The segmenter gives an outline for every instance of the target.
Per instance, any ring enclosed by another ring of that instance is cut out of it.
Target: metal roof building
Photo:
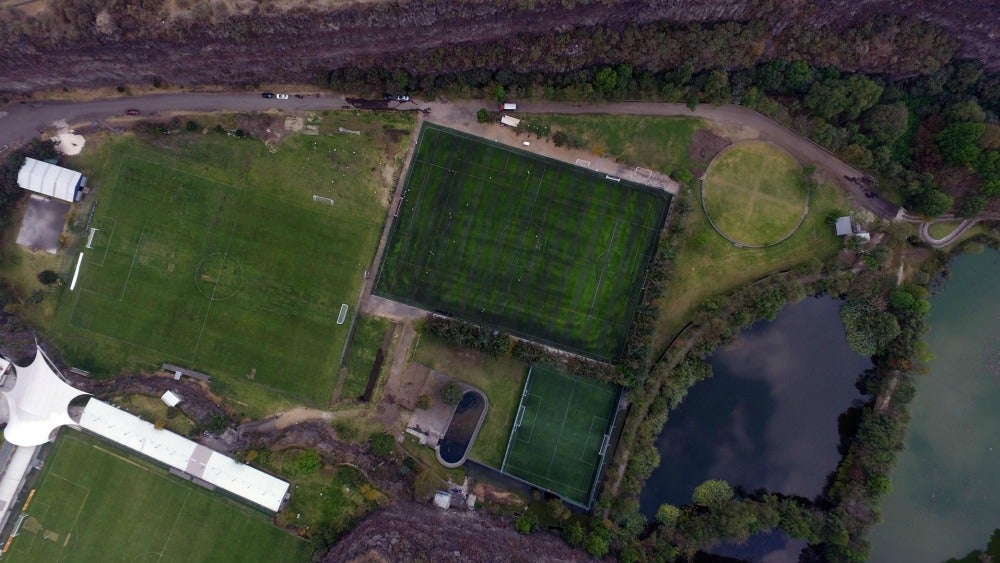
[[[278,511],[289,488],[289,483],[241,463],[165,429],[158,429],[152,424],[96,399],[90,399],[83,412],[80,423],[84,429],[115,442],[195,478],[220,488],[272,511]]]
[[[853,234],[852,222],[850,216],[844,216],[837,219],[835,224],[835,228],[837,236],[842,236],[849,235]]]
[[[31,158],[27,158],[19,172],[17,181],[19,186],[24,189],[54,198],[70,202],[74,202],[80,189],[86,184],[86,178],[81,173]]]

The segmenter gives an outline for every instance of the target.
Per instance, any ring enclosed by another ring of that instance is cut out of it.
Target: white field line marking
[[[573,403],[573,397],[575,393],[576,384],[571,388],[571,393],[564,413],[564,417],[561,424],[559,432],[556,439],[556,443],[551,455],[549,465],[546,471],[546,476],[550,475],[552,465],[556,456],[556,452],[558,451],[566,421],[569,412]]]
[[[143,240],[146,233],[145,224],[137,242],[136,248],[130,267],[127,277],[123,286],[121,294],[119,300],[123,299],[132,273],[134,268],[135,262],[137,261],[137,257],[142,245]]]
[[[77,282],[84,255],[85,254],[81,251],[79,255],[70,287],[70,292],[74,290]]]

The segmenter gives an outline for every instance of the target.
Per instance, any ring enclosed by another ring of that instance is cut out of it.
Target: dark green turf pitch
[[[512,431],[502,471],[560,495],[566,499],[584,506],[588,505],[601,463],[600,449],[605,434],[610,432],[619,394],[618,387],[607,383],[570,376],[554,369],[535,365],[531,370],[522,401],[523,412],[520,416],[520,425]]]
[[[404,193],[377,281],[376,294],[503,329],[595,357],[612,360],[620,355],[632,318],[650,256],[654,251],[670,199],[667,193],[607,180],[606,176],[425,123],[409,172]]]

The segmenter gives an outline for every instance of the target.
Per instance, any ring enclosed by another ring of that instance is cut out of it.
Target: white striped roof
[[[18,175],[18,185],[24,189],[69,202],[74,202],[76,189],[82,177],[82,173],[31,158],[27,158]]]
[[[277,512],[289,487],[288,483],[164,429],[158,429],[152,424],[112,406],[92,398],[84,409],[80,424],[83,428],[171,467],[175,468],[270,510]]]

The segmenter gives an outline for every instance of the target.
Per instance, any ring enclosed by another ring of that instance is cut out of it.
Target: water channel
[[[838,313],[842,302],[831,298],[810,298],[786,307],[774,322],[760,322],[745,332],[734,345],[718,351],[710,358],[714,376],[694,386],[679,408],[672,413],[657,442],[662,461],[641,492],[641,511],[650,518],[661,503],[689,504],[693,489],[705,479],[718,478],[750,491],[760,488],[812,498],[821,493],[828,475],[839,462],[837,419],[860,395],[854,385],[858,375],[872,364],[849,349]],[[789,541],[779,534],[753,539],[742,547],[722,546],[721,552],[759,561],[796,561],[804,542]]]
[[[1000,298],[1000,253],[988,250],[985,254],[960,256],[951,264],[951,277],[933,299],[928,319],[931,328],[925,340],[934,357],[929,374],[918,377],[916,397],[911,405],[911,419],[904,452],[899,453],[891,478],[894,490],[882,501],[883,523],[873,529],[871,561],[921,563],[959,557],[986,545],[994,529],[1000,527],[1000,408]]]

